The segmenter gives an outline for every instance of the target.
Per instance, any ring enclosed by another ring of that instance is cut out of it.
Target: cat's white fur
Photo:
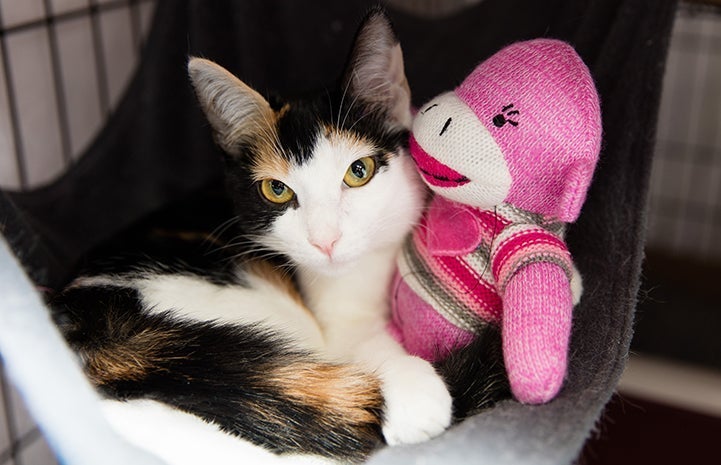
[[[206,422],[199,418],[152,400],[136,400],[125,402],[106,400],[101,402],[101,409],[113,428],[120,433],[128,442],[153,454],[170,465],[236,465],[242,463],[256,465],[285,465],[289,464],[308,465],[331,465],[337,462],[320,457],[296,455],[279,456],[265,449],[221,431],[216,425]]]
[[[324,350],[325,342],[317,321],[308,311],[301,311],[297,301],[283,289],[255,274],[247,274],[240,270],[245,286],[218,285],[193,275],[167,274],[156,272],[141,273],[132,277],[123,277],[108,275],[101,275],[77,278],[71,287],[103,286],[120,287],[130,287],[138,290],[142,304],[148,314],[159,314],[170,312],[177,318],[201,322],[212,321],[223,324],[258,325],[277,330],[290,339],[299,347],[317,352]]]

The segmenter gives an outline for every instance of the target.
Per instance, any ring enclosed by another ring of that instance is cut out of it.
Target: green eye
[[[277,204],[283,204],[292,200],[295,196],[294,191],[280,181],[272,179],[266,179],[261,182],[260,189],[263,196],[270,201]]]
[[[348,168],[344,177],[344,183],[350,188],[360,187],[366,184],[371,180],[375,173],[376,167],[376,163],[374,157],[364,157],[353,162]]]

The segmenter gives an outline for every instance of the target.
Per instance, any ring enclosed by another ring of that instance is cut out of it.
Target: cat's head
[[[225,153],[229,193],[235,202],[241,230],[263,249],[285,255],[298,265],[319,272],[337,273],[371,252],[399,244],[418,219],[425,194],[407,151],[408,130],[411,122],[409,90],[404,72],[401,47],[383,11],[374,10],[365,19],[356,37],[347,67],[336,88],[307,99],[283,102],[273,107],[260,94],[218,65],[207,60],[194,58],[189,61],[189,72],[200,103],[214,131],[216,140]]]

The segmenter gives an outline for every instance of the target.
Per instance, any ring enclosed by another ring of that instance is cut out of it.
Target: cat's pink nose
[[[340,236],[330,238],[323,240],[310,240],[311,245],[329,257],[331,257],[335,246],[337,243]]]

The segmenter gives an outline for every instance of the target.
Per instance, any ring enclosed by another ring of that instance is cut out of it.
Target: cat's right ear
[[[228,71],[214,62],[205,59],[191,57],[188,63],[188,72],[200,104],[207,118],[213,129],[216,141],[227,154],[238,155],[241,145],[251,143],[254,136],[260,133],[267,133],[266,129],[274,122],[274,113],[269,104],[261,95],[241,81]]]

